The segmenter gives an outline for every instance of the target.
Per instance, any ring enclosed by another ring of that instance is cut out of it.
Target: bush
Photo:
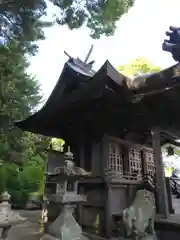
[[[15,206],[19,208],[23,208],[25,207],[28,200],[28,193],[25,191],[11,190],[9,191],[11,195],[11,203]]]
[[[0,194],[5,191],[7,182],[7,177],[8,177],[5,166],[3,165],[1,165],[0,168]]]
[[[31,161],[20,169],[18,165],[6,163],[0,167],[0,192],[3,192],[6,187],[7,191],[11,194],[11,201],[13,205],[20,208],[24,208],[27,202],[30,195],[37,195],[37,199],[42,198],[38,195],[43,195],[44,187],[44,176],[43,165],[41,165],[34,160],[31,163]]]

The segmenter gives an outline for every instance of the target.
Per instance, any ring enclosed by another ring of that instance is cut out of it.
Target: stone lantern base
[[[58,217],[51,225],[49,228],[48,234],[46,234],[40,239],[43,240],[88,240],[88,238],[83,235],[81,226],[80,226],[74,218],[72,212],[72,206],[68,205],[65,205],[62,211]]]

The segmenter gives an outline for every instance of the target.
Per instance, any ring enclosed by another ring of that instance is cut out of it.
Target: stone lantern
[[[7,239],[8,232],[13,225],[16,225],[21,223],[25,221],[27,219],[21,216],[17,213],[11,210],[11,204],[9,203],[10,199],[10,194],[6,191],[1,194],[0,213],[0,239]]]
[[[68,152],[65,153],[64,158],[64,166],[58,168],[58,173],[54,179],[57,183],[56,194],[52,194],[52,195],[48,197],[50,201],[53,201],[61,205],[61,211],[59,215],[53,223],[49,226],[48,233],[44,235],[42,239],[45,240],[53,239],[55,240],[62,239],[60,240],[75,239],[86,239],[86,237],[82,234],[82,230],[80,225],[76,221],[73,215],[75,206],[86,201],[85,197],[77,193],[78,183],[78,177],[75,172],[75,166],[73,160],[73,153],[70,152],[70,148],[68,148]]]

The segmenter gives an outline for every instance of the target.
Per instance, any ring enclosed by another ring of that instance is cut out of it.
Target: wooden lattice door
[[[130,176],[134,177],[135,178],[142,178],[142,161],[141,150],[136,148],[130,148],[129,151],[129,170]]]
[[[155,174],[155,167],[154,158],[153,151],[151,151],[145,150],[144,153],[144,157],[146,162],[147,174],[151,175],[152,176],[156,175]]]
[[[119,174],[123,175],[123,167],[122,150],[121,145],[117,142],[110,142],[109,144],[109,148],[108,151],[109,149],[108,153],[109,151],[107,162],[107,168],[112,171],[114,172],[118,172]]]

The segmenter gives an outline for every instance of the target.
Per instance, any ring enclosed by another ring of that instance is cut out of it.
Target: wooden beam
[[[106,237],[108,239],[110,239],[112,236],[112,223],[113,225],[112,218],[111,206],[112,202],[111,200],[112,196],[112,191],[111,186],[108,182],[106,185],[106,199],[105,214],[106,215],[105,220]]]
[[[169,129],[162,129],[161,130],[160,129],[161,133],[165,133],[166,134],[170,137],[174,139],[172,140],[176,139],[178,140],[179,138],[180,140],[180,131],[177,130],[172,128],[167,128]]]
[[[161,137],[163,142],[162,146],[167,144],[171,144],[177,147],[180,147],[180,142],[178,142],[174,140],[169,136],[168,136],[165,134],[161,134]]]
[[[164,167],[162,159],[161,147],[160,138],[160,132],[158,128],[154,128],[151,132],[152,136],[152,142],[154,153],[154,158],[156,170],[156,195],[157,193],[156,203],[159,214],[163,214],[161,215],[165,218],[168,218],[169,213],[168,204],[167,191],[166,187],[164,171]]]

